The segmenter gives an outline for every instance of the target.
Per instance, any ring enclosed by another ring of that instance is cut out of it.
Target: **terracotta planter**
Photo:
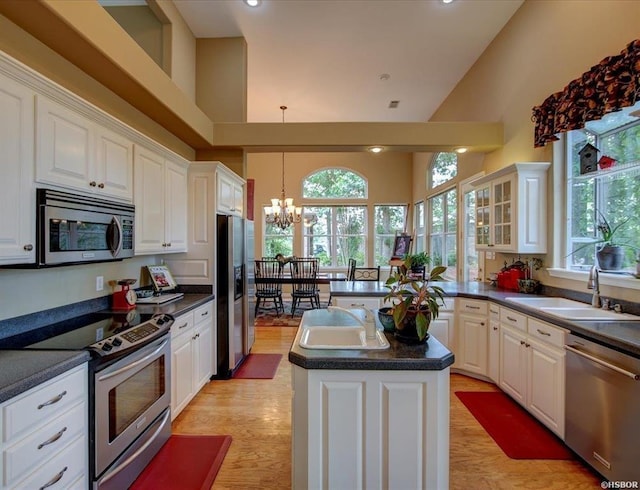
[[[599,268],[603,270],[617,270],[621,269],[624,257],[624,251],[622,247],[618,246],[605,245],[597,250],[596,255]]]

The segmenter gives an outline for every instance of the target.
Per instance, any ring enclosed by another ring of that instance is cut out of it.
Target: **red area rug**
[[[249,354],[233,376],[234,379],[272,379],[275,375],[282,356],[281,354]]]
[[[230,436],[172,435],[167,442],[131,486],[129,490],[209,490],[213,483],[223,461],[232,440]]]
[[[462,402],[500,447],[506,455],[513,459],[573,459],[573,455],[563,442],[508,396],[501,392],[470,392],[456,391],[455,393]]]

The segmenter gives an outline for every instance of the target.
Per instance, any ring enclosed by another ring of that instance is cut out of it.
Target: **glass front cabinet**
[[[550,164],[545,162],[514,163],[513,164],[474,182],[476,202],[476,249],[480,250],[519,253],[546,253],[547,249],[546,229],[547,171]]]

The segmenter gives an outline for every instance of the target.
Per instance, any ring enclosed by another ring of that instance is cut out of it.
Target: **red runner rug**
[[[172,435],[167,442],[156,455],[130,488],[130,490],[209,490],[213,483],[223,461],[232,440],[231,436]]]
[[[513,459],[573,459],[573,455],[563,442],[508,396],[501,392],[471,392],[455,391],[457,396],[499,446],[507,456]]]
[[[275,375],[282,356],[281,354],[249,354],[233,376],[234,379],[272,379]]]

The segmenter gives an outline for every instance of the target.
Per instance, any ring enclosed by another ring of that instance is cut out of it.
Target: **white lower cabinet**
[[[342,296],[338,297],[333,297],[333,304],[336,306],[348,309],[355,308],[367,308],[372,310],[376,310],[383,307],[383,302],[382,298],[376,297],[361,297]]]
[[[490,302],[488,308],[489,309],[488,352],[488,376],[493,382],[497,384],[499,380],[500,347],[500,331],[499,306]]]
[[[292,411],[293,461],[293,489],[448,489],[449,464],[449,368],[439,371],[307,370],[292,364],[293,407]]]
[[[87,365],[83,364],[44,383],[2,404],[2,438],[0,442],[3,463],[1,488],[29,489],[46,488],[55,484],[55,488],[88,488],[88,390]]]
[[[454,298],[445,298],[444,302],[444,306],[440,306],[438,317],[430,322],[429,328],[428,332],[441,342],[444,346],[453,351],[455,343],[454,314],[454,307],[455,303]]]
[[[522,405],[560,437],[564,439],[565,353],[563,349],[565,331],[559,328],[505,308],[500,308],[501,325],[500,330],[500,355],[499,387]]]
[[[213,330],[213,303],[212,301],[176,318],[172,328],[172,363],[171,367],[172,387],[171,401],[172,419],[176,417],[209,380],[211,376],[215,350]]]
[[[487,303],[486,301],[463,298],[458,298],[457,307],[458,335],[457,349],[455,351],[455,367],[467,372],[483,376],[487,376],[488,366],[488,332]]]

